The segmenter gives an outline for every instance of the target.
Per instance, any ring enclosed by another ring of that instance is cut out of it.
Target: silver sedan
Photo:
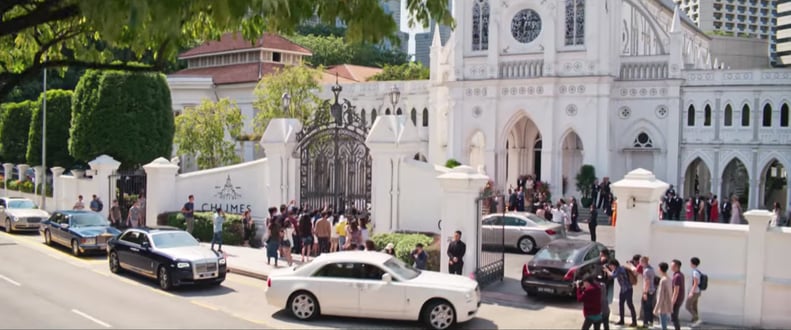
[[[511,212],[503,214],[490,214],[484,217],[482,221],[482,239],[483,245],[490,246],[494,246],[515,247],[523,253],[529,253],[534,252],[543,247],[553,240],[565,237],[565,233],[561,224],[550,222],[532,213],[524,212]]]

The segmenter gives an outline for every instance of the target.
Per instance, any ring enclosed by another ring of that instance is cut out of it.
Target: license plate
[[[551,288],[538,288],[538,292],[550,293],[554,293],[555,290]]]

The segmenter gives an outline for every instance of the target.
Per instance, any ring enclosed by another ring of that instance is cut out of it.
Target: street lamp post
[[[47,106],[47,70],[44,66],[43,73],[43,91],[42,114],[42,149],[41,151],[42,155],[41,164],[43,173],[41,183],[41,209],[46,209],[46,189],[47,185],[46,148],[46,140]]]
[[[400,97],[401,93],[396,85],[394,85],[389,93],[391,103],[393,107],[393,113],[396,113],[396,105],[398,104]]]

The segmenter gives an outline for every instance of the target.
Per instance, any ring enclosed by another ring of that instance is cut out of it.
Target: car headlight
[[[468,302],[472,301],[474,294],[472,293],[466,293],[465,296],[465,300]]]
[[[15,222],[19,221],[20,219],[19,217],[12,215],[10,216],[11,220],[13,220]]]
[[[226,259],[224,258],[219,258],[218,261],[219,264],[222,265],[226,264]]]
[[[187,262],[178,262],[177,264],[177,268],[189,268],[190,266],[191,265]]]

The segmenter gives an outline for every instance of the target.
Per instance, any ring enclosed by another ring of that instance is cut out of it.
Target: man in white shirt
[[[693,256],[690,261],[690,265],[692,269],[691,276],[692,274],[692,283],[689,291],[688,298],[686,302],[686,308],[692,316],[692,326],[695,327],[700,325],[701,321],[699,317],[698,308],[698,304],[699,298],[701,294],[701,290],[700,286],[702,274],[698,269],[700,262],[699,258]]]

